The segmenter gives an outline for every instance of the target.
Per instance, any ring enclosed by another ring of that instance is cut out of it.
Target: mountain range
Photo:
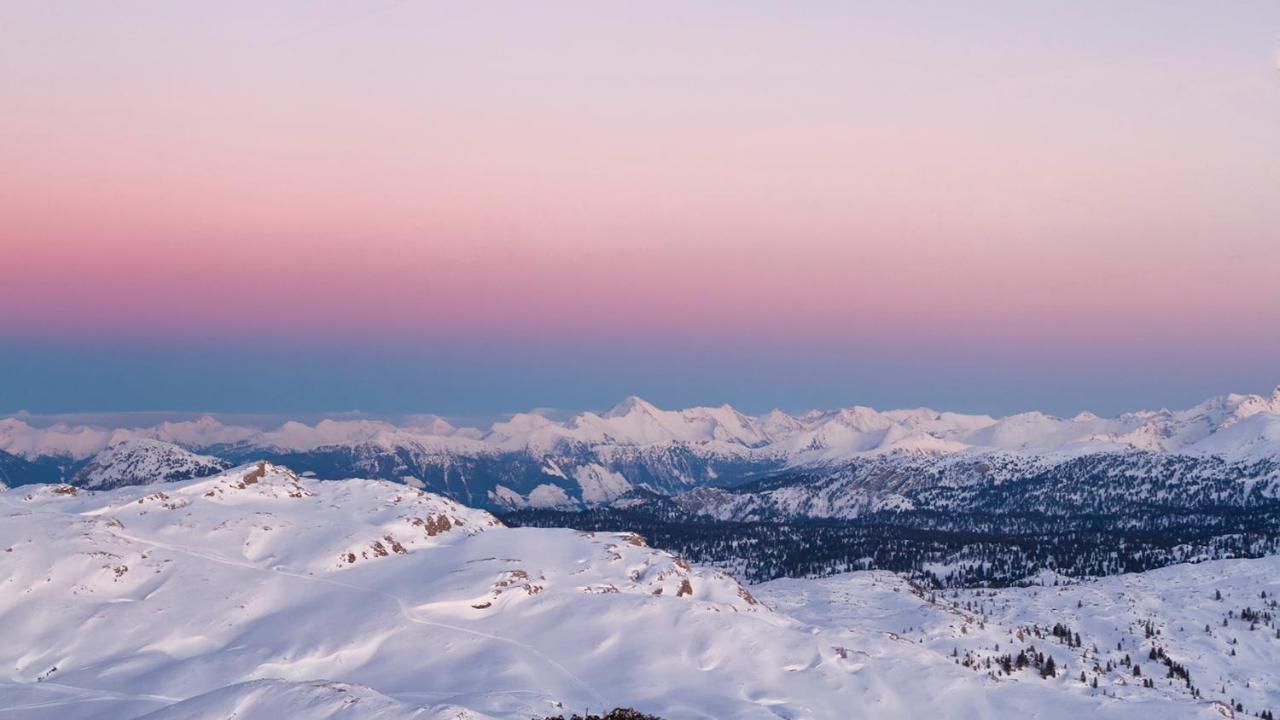
[[[776,410],[753,417],[728,406],[664,410],[634,396],[603,413],[585,412],[560,420],[539,412],[519,413],[483,429],[456,426],[437,416],[414,416],[399,424],[377,420],[324,419],[313,424],[291,421],[266,429],[222,422],[210,416],[137,428],[64,424],[37,427],[18,417],[0,419],[0,483],[66,482],[82,487],[105,488],[199,477],[251,460],[270,459],[317,478],[368,477],[386,479],[438,493],[473,506],[501,509],[592,507],[650,494],[675,495],[706,487],[731,488],[776,477],[848,477],[850,467],[909,468],[911,478],[964,476],[954,468],[988,468],[1013,478],[1088,456],[1127,458],[1150,465],[1152,457],[1178,457],[1201,467],[1266,468],[1280,455],[1280,387],[1270,395],[1226,394],[1183,410],[1136,411],[1105,419],[1087,412],[1066,419],[1035,411],[1000,418],[921,409],[880,411],[864,406],[796,414]]]

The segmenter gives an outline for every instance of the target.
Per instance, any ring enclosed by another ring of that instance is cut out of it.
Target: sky
[[[313,1],[189,3],[14,1],[0,7],[0,412],[188,411],[490,414],[537,407],[602,408],[635,393],[664,406],[730,403],[747,411],[866,405],[1005,413],[1035,408],[1065,414],[1185,406],[1221,392],[1264,392],[1280,383],[1280,4],[1270,0],[879,2],[583,2]]]

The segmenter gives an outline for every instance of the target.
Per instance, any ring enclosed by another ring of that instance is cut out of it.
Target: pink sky
[[[0,330],[25,336],[296,333],[300,335],[651,338],[656,342],[799,342],[839,348],[857,342],[1005,344],[1010,347],[1185,348],[1212,341],[1245,353],[1280,326],[1280,76],[1275,63],[1280,7],[1270,3],[1054,3],[1034,9],[1002,1],[962,10],[939,3],[898,10],[819,3],[789,9],[750,3],[608,5],[566,2],[533,9],[471,3],[221,3],[201,9],[148,1],[91,7],[20,1],[0,8],[8,42],[0,50],[0,306]]]

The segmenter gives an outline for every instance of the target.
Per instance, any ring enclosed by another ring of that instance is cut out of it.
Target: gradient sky
[[[914,405],[1002,413],[1035,407],[1061,413],[1186,405],[1218,392],[1267,390],[1280,382],[1280,7],[1274,0],[990,2],[334,2],[102,3],[15,0],[0,6],[0,411],[211,410],[230,412],[504,412],[537,406],[602,407],[635,392],[663,405],[732,403],[744,409]]]

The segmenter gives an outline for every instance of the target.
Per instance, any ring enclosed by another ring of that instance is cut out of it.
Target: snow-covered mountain
[[[910,511],[978,514],[986,517],[1034,514],[1055,517],[1090,515],[1120,517],[1154,516],[1159,511],[1240,510],[1265,504],[1280,505],[1280,458],[1232,461],[1216,455],[1197,456],[1130,451],[1095,453],[1064,457],[1003,452],[959,453],[942,456],[903,453],[857,458],[825,467],[779,473],[768,478],[729,488],[704,487],[677,494],[671,500],[684,510],[729,521],[784,520],[798,518],[851,519],[877,513],[899,514]],[[632,506],[641,500],[625,499]]]
[[[1226,395],[1183,410],[1139,411],[1105,419],[1086,412],[1067,419],[1033,411],[1001,418],[920,409],[884,411],[861,407],[793,415],[780,411],[750,417],[728,406],[664,410],[634,396],[603,413],[585,412],[561,421],[540,413],[520,413],[484,429],[457,427],[436,416],[412,416],[399,425],[377,420],[323,420],[311,425],[291,420],[271,430],[224,424],[211,417],[129,429],[60,424],[37,428],[16,417],[0,420],[0,463],[10,485],[51,480],[82,482],[76,475],[87,465],[106,465],[111,459],[96,456],[127,441],[152,440],[234,463],[266,457],[322,478],[380,477],[428,489],[474,505],[494,507],[577,507],[608,502],[634,489],[669,494],[706,486],[734,486],[786,471],[835,468],[853,461],[898,457],[942,463],[987,458],[1003,464],[1009,456],[1033,466],[1094,454],[1139,452],[1245,462],[1280,457],[1280,388],[1270,395]]]
[[[1148,590],[1088,613],[1095,600],[1130,591],[1129,581],[1113,580],[1073,595],[981,593],[982,619],[959,598],[932,599],[891,575],[861,573],[846,581],[789,581],[762,587],[765,603],[723,571],[695,567],[631,534],[505,527],[494,516],[433,494],[381,480],[318,481],[262,461],[206,478],[101,492],[45,483],[0,492],[0,668],[0,706],[10,718],[281,718],[533,718],[627,705],[672,720],[715,718],[822,720],[864,715],[887,718],[1126,717],[1219,718],[1218,698],[1236,693],[1254,712],[1278,700],[1269,670],[1278,659],[1270,625],[1252,634],[1240,622],[1204,635],[1199,628],[1277,588],[1275,559],[1172,569],[1151,587],[1187,589],[1168,596]],[[1143,663],[1158,685],[1144,688],[1125,670],[1093,669],[1104,657],[1144,654],[1153,641],[1133,632],[1136,619],[1157,621],[1160,645],[1188,667],[1205,696],[1197,697]],[[1031,668],[1005,674],[963,664],[951,650],[993,655],[995,642],[1006,653],[1033,647],[1053,654],[1062,672],[1048,676]],[[1061,606],[1086,639],[1084,649],[1062,649],[1026,626]],[[1221,589],[1231,602],[1211,606],[1210,587]],[[1077,678],[1082,671],[1101,680],[1097,689]]]
[[[214,457],[193,453],[174,444],[152,439],[138,438],[120,442],[96,454],[91,461],[76,473],[73,484],[90,489],[106,489],[127,485],[144,485],[196,478],[215,474],[230,467],[230,462]]]

